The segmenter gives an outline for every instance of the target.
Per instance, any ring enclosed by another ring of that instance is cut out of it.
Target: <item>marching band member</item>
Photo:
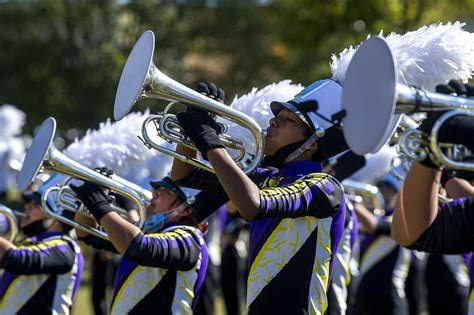
[[[420,162],[415,161],[407,174],[395,207],[393,224],[392,235],[401,245],[424,251],[448,254],[461,254],[474,250],[474,234],[472,233],[474,225],[474,190],[472,186],[459,184],[457,190],[463,192],[464,198],[457,198],[451,202],[439,205],[438,196],[441,172],[438,166],[433,163],[428,155],[424,161]],[[440,130],[438,140],[442,142],[457,143],[465,145],[470,151],[474,150],[473,133],[474,119],[470,117],[461,117],[457,116],[447,121]],[[450,81],[449,85],[442,85],[437,87],[437,91],[443,93],[453,91],[459,95],[474,96],[474,88],[470,85],[464,85],[454,81]],[[430,131],[435,121],[434,117],[428,117],[420,126],[420,130],[426,133]]]
[[[24,193],[26,216],[21,220],[20,225],[21,230],[28,238],[19,245],[15,245],[6,239],[0,238],[0,268],[5,270],[0,279],[0,314],[70,314],[73,301],[78,290],[84,263],[84,259],[77,242],[66,234],[71,228],[53,219],[46,218],[41,206],[41,196],[44,190],[54,183],[54,175],[37,189]]]
[[[424,161],[419,162],[415,161],[407,174],[403,185],[402,192],[397,201],[394,216],[392,235],[402,245],[424,251],[440,254],[466,254],[474,249],[473,244],[472,230],[474,222],[472,212],[474,201],[474,187],[468,181],[458,178],[443,178],[439,167],[432,162],[428,156]],[[459,116],[448,120],[439,132],[439,141],[447,140],[446,142],[463,144],[472,151],[474,147],[472,140],[473,119]],[[436,92],[463,96],[474,96],[474,87],[469,84],[463,84],[452,79],[448,84],[436,86]],[[438,205],[438,194],[441,182],[450,197],[455,199],[451,202]],[[437,116],[430,116],[420,125],[420,130],[426,133],[430,131]],[[461,312],[466,313],[465,303],[458,303],[455,307],[459,307]],[[472,288],[469,300],[469,315],[472,311]],[[440,304],[436,304],[441,310],[445,309]],[[469,263],[472,268],[472,256]]]
[[[205,276],[208,260],[207,248],[201,231],[197,228],[198,222],[192,208],[193,198],[187,194],[167,176],[161,180],[149,182],[153,189],[153,197],[147,211],[148,217],[144,226],[144,232],[111,210],[109,202],[102,189],[94,184],[86,183],[79,187],[71,186],[109,236],[110,242],[91,236],[81,231],[76,232],[87,244],[99,249],[105,249],[119,252],[123,257],[120,263],[115,281],[114,294],[110,314],[192,314]],[[89,219],[79,215],[78,221],[90,224]]]
[[[271,108],[275,117],[270,120],[264,148],[266,158],[262,167],[258,168],[249,176],[245,175],[230,157],[217,136],[221,129],[207,113],[192,109],[178,114],[178,119],[185,132],[192,140],[203,156],[207,157],[214,168],[217,176],[194,168],[175,159],[172,174],[173,178],[182,180],[181,184],[228,196],[244,218],[251,221],[249,245],[249,271],[247,289],[247,313],[252,314],[280,314],[325,313],[327,306],[327,292],[335,255],[343,229],[345,208],[343,188],[332,176],[322,173],[319,161],[324,160],[323,155],[330,156],[340,153],[327,143],[324,147],[321,142],[322,131],[317,111],[329,106],[334,107],[339,100],[341,87],[334,81],[324,80],[317,82],[306,89],[294,99],[288,102],[272,102]],[[198,91],[223,102],[224,92],[213,84],[208,85],[199,83]],[[177,151],[190,155],[197,154],[191,150],[178,146]],[[298,283],[288,291],[288,283]]]
[[[354,252],[355,247],[358,241],[358,233],[359,225],[353,204],[348,200],[346,200],[346,212],[343,235],[342,234],[341,242],[336,255],[337,259],[334,268],[334,272],[328,292],[328,305],[327,314],[342,315],[351,312],[352,305],[349,305],[349,298],[354,293],[350,291],[353,287],[351,274],[354,270],[354,263],[356,259]],[[351,150],[337,158],[333,158],[328,161],[328,165],[323,168],[324,171],[332,175],[341,182],[365,165],[365,157],[355,155]]]
[[[426,276],[425,276],[427,296],[428,308],[430,314],[445,314],[449,313],[458,314],[467,314],[468,310],[468,298],[470,289],[469,268],[470,253],[461,255],[446,255],[431,253],[427,255],[426,266]],[[467,181],[455,177],[450,173],[445,171],[442,175],[440,183],[448,193],[448,197],[453,198],[458,198],[467,197],[459,191],[459,183],[470,185]]]
[[[390,236],[390,221],[393,213],[393,209],[400,183],[388,174],[376,184],[384,197],[385,209],[383,217],[378,218],[363,205],[359,203],[353,204],[360,223],[368,233],[361,241],[360,256],[360,278],[357,291],[357,297],[356,314],[409,314],[408,302],[406,297],[405,286],[410,264],[411,252],[397,244]]]

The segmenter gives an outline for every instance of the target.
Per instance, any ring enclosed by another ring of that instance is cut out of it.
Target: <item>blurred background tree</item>
[[[362,4],[356,0],[331,0],[325,1],[303,0],[185,0],[97,1],[75,0],[17,1],[0,1],[0,103],[13,103],[28,114],[26,132],[32,134],[36,126],[48,116],[55,116],[61,130],[96,128],[100,122],[111,116],[116,87],[122,69],[132,46],[143,31],[150,29],[157,35],[155,62],[162,72],[192,88],[198,80],[215,81],[226,90],[229,103],[234,95],[246,93],[254,86],[260,87],[286,78],[305,85],[313,81],[330,75],[329,63],[331,55],[351,45],[356,45],[369,34],[395,31],[401,33],[428,23],[460,20],[467,23],[466,29],[472,29],[474,2],[470,0],[367,0]],[[139,108],[147,106],[157,101],[146,101]],[[67,136],[75,137],[74,131]]]
[[[253,86],[260,87],[285,79],[306,85],[316,80],[330,76],[329,64],[332,54],[337,54],[350,45],[357,45],[370,34],[395,32],[403,33],[425,24],[460,20],[466,23],[466,30],[474,31],[474,1],[470,0],[282,0],[102,0],[98,1],[82,0],[0,0],[0,104],[12,103],[28,114],[25,132],[32,135],[36,127],[48,116],[57,118],[59,131],[67,143],[88,128],[97,128],[101,122],[112,116],[115,93],[120,74],[133,45],[144,31],[152,29],[156,36],[155,63],[160,70],[179,82],[191,87],[201,80],[215,82],[226,90],[228,104],[236,94],[246,94]],[[74,307],[77,314],[91,314],[90,286],[82,285]],[[148,99],[134,109],[142,109],[159,101]],[[86,269],[83,282],[89,281],[90,269]]]

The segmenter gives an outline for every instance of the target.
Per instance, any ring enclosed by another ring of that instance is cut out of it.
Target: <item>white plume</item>
[[[417,30],[401,35],[394,33],[389,34],[385,39],[392,51],[398,70],[399,83],[407,85],[414,85],[433,92],[436,85],[446,82],[450,79],[458,79],[464,82],[471,78],[474,70],[474,34],[463,30],[465,23],[456,22],[444,24],[439,23],[421,27]],[[346,72],[352,58],[358,47],[351,47],[344,49],[338,56],[332,55],[331,69],[334,79],[343,85]],[[382,32],[377,36],[384,37]]]
[[[25,113],[14,106],[9,104],[5,104],[0,107],[0,137],[4,138],[17,136],[21,134],[23,126],[24,126],[26,117]]]
[[[392,159],[396,158],[398,154],[396,148],[387,144],[374,154],[366,154],[365,156],[366,162],[365,166],[352,175],[350,179],[361,182],[373,184],[378,179],[388,173],[391,168]]]
[[[25,153],[25,142],[27,139],[21,136],[26,117],[25,113],[14,106],[15,105],[5,104],[0,107],[0,193],[9,189],[14,189],[16,180],[17,172],[16,170],[12,168],[13,163],[21,162]]]
[[[261,89],[254,88],[248,93],[244,95],[235,97],[230,106],[235,109],[246,114],[255,120],[262,129],[268,128],[269,120],[273,117],[270,107],[270,103],[273,101],[286,101],[291,99],[303,89],[303,85],[291,83],[291,80],[284,80],[279,82],[268,85]],[[232,122],[225,122],[228,123],[229,129],[228,134],[235,138],[242,140],[247,151],[251,154],[255,153],[254,139],[251,133],[247,130]]]
[[[105,122],[101,123],[99,129],[95,130],[88,130],[85,136],[81,140],[76,139],[63,153],[78,162],[90,168],[101,167],[105,166],[113,170],[118,175],[138,184],[142,184],[147,178],[160,178],[166,175],[170,170],[172,161],[171,157],[160,153],[155,150],[146,147],[137,136],[141,134],[141,128],[143,120],[149,115],[148,109],[145,113],[137,112],[131,113],[118,122],[111,122],[109,119]],[[169,147],[170,145],[160,138],[153,138],[156,142]]]

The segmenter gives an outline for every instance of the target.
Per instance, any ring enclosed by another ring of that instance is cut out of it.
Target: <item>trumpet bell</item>
[[[263,158],[264,150],[264,136],[261,128],[255,120],[245,114],[225,105],[217,100],[213,99],[185,86],[162,73],[152,61],[155,44],[155,37],[151,31],[147,31],[139,39],[133,48],[130,54],[120,78],[114,106],[114,118],[119,121],[126,115],[138,100],[146,98],[154,98],[171,101],[170,105],[152,120],[157,126],[157,136],[169,142],[175,142],[196,150],[195,144],[187,139],[183,142],[183,135],[182,128],[172,114],[167,111],[176,103],[184,104],[189,107],[194,107],[233,122],[251,132],[255,141],[255,152],[249,160],[241,163],[241,159],[245,153],[239,139],[232,139],[223,133],[219,136],[226,149],[237,150],[242,153],[234,160],[245,173],[250,173],[258,166]],[[213,168],[206,165],[203,161],[172,151],[158,143],[154,142],[147,134],[146,125],[151,120],[147,120],[142,126],[144,144],[149,147],[192,165],[214,172]],[[177,133],[181,136],[176,137]]]
[[[40,127],[27,153],[23,167],[19,175],[19,189],[24,190],[28,187],[35,177],[40,171],[44,171],[66,175],[69,177],[63,184],[63,188],[56,191],[62,192],[54,199],[57,205],[72,212],[81,212],[83,207],[81,200],[76,198],[74,202],[62,202],[65,196],[63,193],[71,195],[71,190],[64,189],[71,177],[78,180],[91,182],[103,187],[110,191],[118,193],[134,202],[139,215],[138,228],[142,227],[146,217],[146,202],[152,198],[152,193],[142,188],[115,175],[111,177],[105,176],[94,171],[71,159],[59,151],[52,142],[55,134],[56,124],[54,118],[47,118]],[[54,216],[54,211],[49,211],[48,206],[47,199],[49,192],[55,192],[55,190],[49,189],[42,194],[42,205],[45,212],[63,223],[70,224],[72,221],[61,215]],[[93,228],[91,229],[76,223],[74,226],[80,228],[101,238],[107,239],[107,235],[103,231]],[[53,186],[54,189],[60,186]]]
[[[114,120],[120,120],[128,113],[140,96],[142,92],[142,88],[145,84],[150,67],[151,68],[153,61],[153,55],[155,44],[155,38],[152,31],[147,31],[141,35],[141,36],[133,48],[127,60],[119,81],[118,89],[117,89],[114,106]]]
[[[395,115],[397,75],[394,58],[388,45],[382,38],[374,37],[365,41],[355,53],[349,66],[346,74],[342,96],[342,108],[346,113],[343,122],[344,126],[343,130],[345,138],[351,150],[360,155],[377,152],[388,140],[397,124],[400,115]]]
[[[50,117],[42,123],[35,136],[30,147],[27,152],[21,169],[18,176],[18,187],[19,191],[25,191],[33,181],[42,166],[42,162],[45,158],[48,152],[49,147],[52,145],[53,140],[56,130],[56,121]]]

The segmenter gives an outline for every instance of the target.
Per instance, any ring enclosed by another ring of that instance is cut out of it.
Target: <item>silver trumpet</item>
[[[392,53],[386,41],[379,37],[372,37],[364,42],[359,48],[353,58],[346,73],[342,98],[342,107],[346,114],[342,121],[344,134],[350,148],[357,154],[375,153],[389,140],[397,125],[400,114],[408,114],[418,112],[444,112],[435,123],[428,138],[419,131],[410,129],[401,136],[404,152],[416,159],[422,159],[428,154],[435,163],[451,169],[456,169],[472,171],[474,167],[474,163],[461,161],[451,154],[446,152],[446,148],[451,149],[453,144],[442,144],[438,142],[439,130],[448,119],[459,115],[473,117],[474,113],[474,100],[455,96],[429,92],[412,86],[408,86],[398,83],[398,75]],[[370,123],[362,123],[369,119]]]
[[[262,130],[254,119],[215,100],[201,94],[179,83],[162,73],[153,63],[153,56],[155,44],[155,38],[152,31],[146,31],[135,44],[122,72],[117,91],[114,106],[114,118],[119,121],[128,113],[137,101],[144,98],[157,98],[173,102],[163,112],[146,119],[142,126],[142,138],[145,144],[149,147],[187,163],[214,172],[212,168],[200,160],[173,151],[153,142],[147,131],[147,126],[151,121],[155,124],[157,135],[169,142],[174,142],[196,150],[195,145],[184,136],[183,130],[175,116],[168,111],[177,102],[192,106],[209,113],[217,115],[242,126],[251,132],[255,140],[256,153],[252,154],[249,161],[242,162],[245,153],[245,149],[241,141],[224,134],[219,135],[226,148],[237,151],[237,156],[233,159],[242,169],[247,174],[253,171],[260,163],[263,157],[264,139]]]
[[[49,188],[42,196],[42,206],[47,215],[52,217],[63,223],[68,224],[104,239],[108,239],[106,233],[100,229],[92,228],[58,214],[48,205],[48,196],[55,195],[53,199],[57,206],[69,211],[81,213],[87,216],[92,217],[85,208],[74,192],[68,185],[71,178],[91,182],[131,199],[136,205],[139,216],[138,227],[142,227],[146,217],[146,209],[147,203],[152,197],[152,193],[140,187],[117,176],[108,177],[98,173],[69,158],[56,149],[52,142],[56,129],[56,123],[55,119],[50,117],[44,121],[35,136],[31,145],[26,154],[23,165],[18,177],[18,187],[20,191],[25,191],[39,172],[57,173],[69,176],[61,185]],[[122,216],[128,212],[124,209],[119,209],[115,208]]]
[[[5,217],[8,225],[6,230],[2,231],[2,235],[1,236],[9,240],[9,241],[13,241],[16,237],[18,233],[19,229],[19,218],[26,216],[24,213],[17,211],[11,209],[5,206],[0,204],[0,215],[6,216]]]

